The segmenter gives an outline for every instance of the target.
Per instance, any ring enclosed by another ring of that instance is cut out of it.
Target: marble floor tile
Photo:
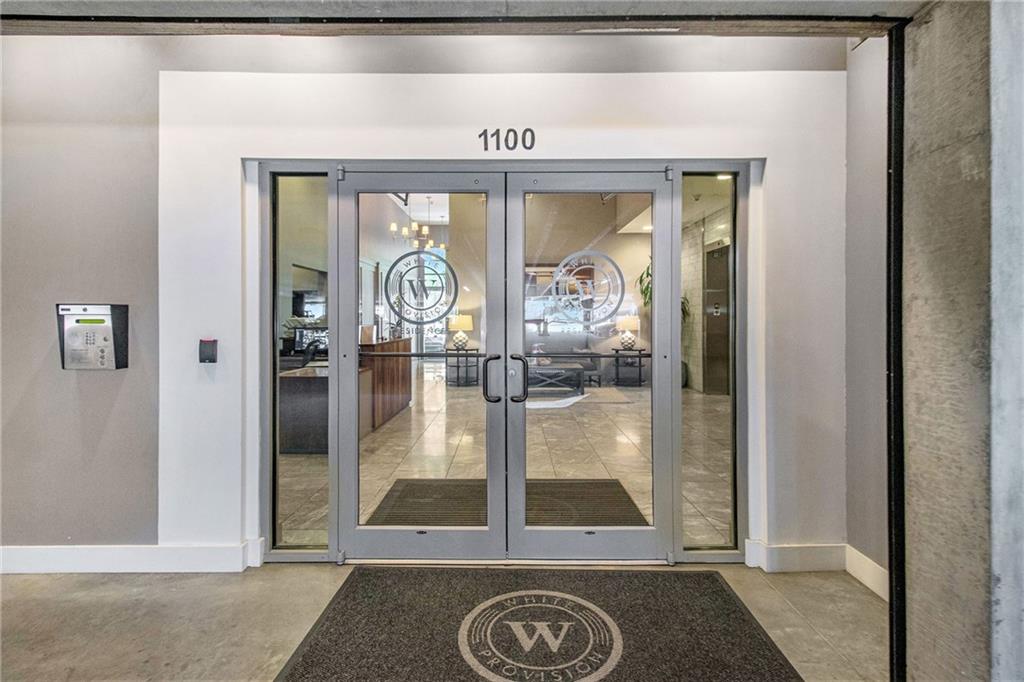
[[[618,478],[646,518],[652,523],[652,408],[650,387],[622,387],[588,388],[587,397],[568,408],[527,410],[526,431],[527,476],[531,478],[592,479]],[[486,476],[486,406],[477,387],[448,387],[432,363],[419,363],[414,374],[414,395],[410,406],[360,441],[360,518],[365,521],[398,478],[482,478]],[[682,478],[684,542],[692,546],[728,546],[733,543],[733,503],[732,402],[730,396],[712,396],[685,389],[679,394],[682,405]],[[280,455],[277,464],[277,527],[288,537],[310,538],[309,531],[320,530],[326,538],[327,457],[323,455]]]

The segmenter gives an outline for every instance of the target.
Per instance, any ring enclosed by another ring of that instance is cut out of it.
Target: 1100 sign
[[[490,129],[484,128],[477,136],[482,142],[484,151],[514,151],[520,148],[527,151],[533,150],[537,136],[532,128],[526,128],[519,130],[513,128],[505,129],[498,128]]]

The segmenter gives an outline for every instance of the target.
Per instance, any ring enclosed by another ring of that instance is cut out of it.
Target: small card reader
[[[218,341],[215,339],[200,339],[199,344],[199,363],[216,363],[217,359]]]

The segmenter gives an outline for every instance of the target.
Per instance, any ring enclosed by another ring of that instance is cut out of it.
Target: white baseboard
[[[745,544],[747,565],[760,567],[766,572],[828,571],[845,569],[845,544],[784,544],[772,545],[753,540],[747,540]]]
[[[745,543],[746,565],[753,567],[759,567],[766,572],[829,571],[845,571],[862,583],[876,594],[888,601],[889,597],[889,572],[859,551],[847,544],[770,545],[759,541],[747,539]]]
[[[846,545],[845,568],[848,573],[885,600],[889,602],[889,571],[850,545]]]
[[[58,546],[0,546],[0,573],[119,573],[178,572],[241,572],[248,566],[255,551],[262,560],[262,539],[231,545],[80,545]]]
[[[265,542],[263,537],[248,539],[245,543],[246,565],[252,567],[257,567],[261,566],[263,562],[264,548]]]
[[[10,546],[0,547],[0,573],[96,573],[201,572],[240,572],[248,566],[261,566],[265,540],[260,536],[235,545],[120,545]],[[768,545],[760,541],[746,540],[746,565],[761,568],[767,572],[776,572],[845,570],[882,598],[888,600],[888,571],[854,548],[845,544],[787,545]]]
[[[766,544],[758,540],[745,539],[744,560],[747,566],[756,568],[763,567],[766,562]]]

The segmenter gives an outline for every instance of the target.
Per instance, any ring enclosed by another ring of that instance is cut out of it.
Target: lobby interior
[[[651,343],[651,202],[640,194],[527,194],[522,342],[531,351],[526,433],[527,523],[534,525],[649,525],[653,523],[652,410]],[[364,194],[359,197],[361,351],[408,349],[428,357],[363,359],[359,371],[360,523],[375,525],[486,525],[486,405],[481,395],[481,358],[490,350],[485,341],[484,196],[460,194]],[[685,384],[676,393],[682,407],[682,518],[686,547],[736,549],[734,381],[735,177],[729,173],[684,175],[681,238],[682,325],[673,342],[680,344]],[[327,547],[329,492],[327,391],[330,361],[327,310],[330,305],[326,177],[275,175],[275,210],[278,338],[276,342],[278,452],[275,460],[276,548]],[[411,250],[443,257],[459,277],[458,297],[446,315],[430,325],[402,324],[403,308],[393,309],[384,293],[391,264]],[[594,292],[563,300],[553,291],[552,274],[566,257],[589,248],[606,253],[621,270],[625,291],[608,292],[609,282],[598,281]],[[596,324],[584,324],[576,305],[589,312],[611,294],[622,300]],[[375,374],[399,376],[398,384],[375,380]]]
[[[652,196],[633,192],[536,193],[525,197],[522,302],[508,333],[519,334],[530,363],[524,433],[527,520],[553,526],[643,527],[654,522],[654,418],[652,338],[655,320],[645,275],[654,258]],[[466,192],[377,192],[359,196],[358,253],[345,254],[356,264],[358,287],[346,293],[357,305],[360,326],[343,332],[359,339],[358,410],[338,415],[347,429],[358,432],[359,520],[367,528],[413,525],[431,528],[486,524],[481,485],[487,478],[482,358],[458,357],[456,336],[465,335],[465,354],[502,352],[487,341],[489,294],[484,264],[486,197]],[[714,569],[722,574],[798,671],[813,679],[880,679],[886,675],[887,606],[884,598],[843,571],[810,571],[778,576],[741,565],[746,537],[739,472],[745,457],[738,369],[748,352],[736,336],[748,315],[738,307],[746,263],[739,254],[739,188],[734,171],[714,167],[677,178],[680,214],[666,224],[679,245],[679,327],[670,333],[683,364],[669,400],[680,405],[680,448],[669,458],[678,468],[679,518],[685,551],[731,554],[730,564],[702,564],[698,557],[664,570]],[[331,273],[328,176],[286,172],[277,175],[273,211],[273,334],[268,336],[273,390],[271,486],[271,524],[264,530],[267,552],[320,552],[329,545],[332,481],[329,448],[331,352]],[[190,638],[174,643],[166,659],[139,659],[122,654],[123,669],[96,655],[97,648],[123,652],[132,632],[158,628],[162,617],[147,610],[111,629],[109,641],[68,637],[81,624],[69,613],[51,622],[52,602],[38,600],[41,591],[57,587],[95,606],[101,620],[118,610],[120,577],[108,581],[40,576],[5,576],[6,624],[7,651],[4,662],[29,676],[69,669],[71,659],[85,654],[97,667],[145,676],[166,662],[188,675],[223,676],[236,659],[213,656],[208,668],[184,661],[182,655],[214,644]],[[289,600],[305,606],[290,613],[287,629],[279,620],[249,635],[277,642],[268,652],[238,641],[238,651],[252,653],[243,676],[275,675],[350,569],[268,563],[258,569],[263,577],[226,583],[221,576],[196,576],[186,583],[190,598],[172,607],[172,621],[210,613],[202,603],[238,598],[232,613],[244,620],[263,608],[278,614]],[[434,325],[405,325],[384,291],[391,266],[411,250],[446,259],[459,276],[459,298]],[[596,291],[570,288],[551,296],[561,262],[582,250],[606,254],[621,271],[621,304],[595,323],[589,317],[608,295],[607,282],[585,269],[575,282],[595,281]],[[821,38],[802,41],[796,62],[810,62],[830,77],[845,66],[847,54],[872,59],[872,78],[884,76],[884,38],[851,53],[845,40]],[[134,577],[143,604],[172,579]],[[457,357],[373,357],[371,353],[393,351]],[[54,656],[49,641],[76,641],[65,656]],[[556,500],[530,487],[562,484]],[[264,590],[277,595],[263,606],[253,603]],[[569,311],[558,308],[560,299],[585,303]],[[812,69],[793,78],[822,76]]]
[[[387,192],[363,195],[348,293],[360,323],[343,333],[359,341],[351,374],[355,409],[342,413],[333,402],[328,176],[282,172],[270,222],[276,242],[252,239],[263,224],[247,203],[247,159],[476,159],[474,137],[499,105],[546,131],[544,158],[767,158],[767,182],[740,189],[735,175],[712,167],[677,178],[681,214],[670,228],[681,247],[680,304],[671,339],[683,365],[667,402],[655,399],[654,317],[644,272],[659,252],[652,246],[649,196],[593,192],[528,197],[525,205],[522,304],[507,312],[508,334],[522,340],[528,389],[522,438],[527,523],[551,528],[644,528],[655,522],[655,415],[678,403],[674,566],[491,563],[487,570],[717,572],[804,680],[1010,678],[1019,663],[1019,401],[988,402],[1019,375],[1019,331],[1007,309],[1019,224],[1006,219],[1019,192],[995,190],[1024,176],[994,110],[997,34],[1024,23],[1005,2],[875,3],[877,15],[849,21],[799,19],[784,37],[754,18],[754,36],[717,20],[604,34],[602,25],[535,24],[560,35],[376,35],[360,18],[357,35],[344,25],[233,25],[232,32],[275,35],[181,35],[221,31],[205,20],[185,29],[179,20],[99,28],[71,17],[63,27],[3,8],[2,666],[4,679],[274,679],[355,573],[340,548],[332,505],[353,499],[362,529],[484,527],[490,469],[484,357],[495,348],[481,211],[488,198],[470,192]],[[131,305],[131,363],[126,371],[85,374],[61,370],[52,303],[61,299],[123,302]],[[423,266],[444,258],[459,275],[459,300],[430,324],[411,327],[401,318],[431,295],[431,280],[421,277],[404,303],[386,295],[389,268],[411,250]],[[557,290],[563,260],[585,250],[605,254],[621,270],[622,299],[613,314],[580,329],[550,299],[585,301],[575,312],[587,320],[605,297],[593,258],[570,288]],[[356,436],[357,495],[340,500],[328,432],[332,418]],[[196,365],[196,339],[219,338],[221,360]],[[521,79],[528,75],[548,99],[536,107]],[[76,179],[53,201],[54,176]],[[827,3],[839,14],[859,13],[853,3]]]

